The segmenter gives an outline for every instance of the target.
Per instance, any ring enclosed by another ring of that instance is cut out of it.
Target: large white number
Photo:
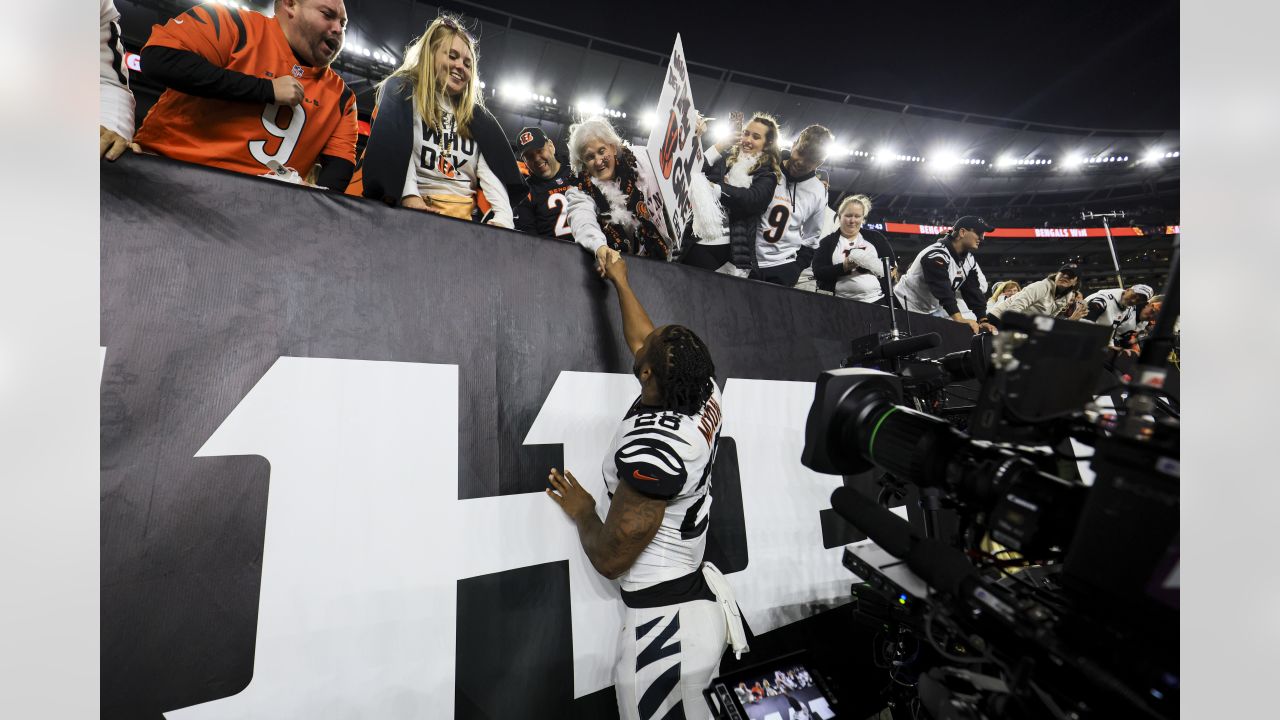
[[[557,219],[555,225],[554,236],[559,237],[565,236],[571,234],[571,229],[567,223],[567,215],[565,211],[567,207],[567,199],[564,193],[553,193],[548,195],[548,208],[552,210],[558,210]]]
[[[301,104],[290,107],[292,112],[287,126],[282,127],[276,122],[283,106],[271,103],[266,105],[261,117],[262,123],[268,133],[282,140],[275,153],[269,154],[265,151],[267,140],[255,140],[248,143],[250,154],[258,161],[270,169],[272,160],[283,167],[287,165],[303,129],[306,119],[306,113]],[[306,168],[299,171],[305,175],[311,168]]]

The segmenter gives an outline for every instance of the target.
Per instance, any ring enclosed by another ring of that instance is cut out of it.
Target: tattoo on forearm
[[[664,500],[644,496],[624,485],[615,493],[608,517],[603,523],[594,514],[579,525],[580,537],[585,551],[593,566],[601,574],[611,578],[617,577],[627,570],[656,534],[665,512],[666,504]]]

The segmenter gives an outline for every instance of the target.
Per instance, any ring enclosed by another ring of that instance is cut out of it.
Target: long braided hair
[[[648,360],[662,394],[664,409],[688,415],[696,415],[711,396],[715,369],[709,350],[704,342],[689,328],[679,325],[670,325],[665,327],[655,343],[651,343]]]

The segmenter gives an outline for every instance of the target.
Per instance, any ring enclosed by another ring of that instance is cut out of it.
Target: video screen
[[[826,720],[837,717],[829,702],[804,665],[792,664],[771,671],[760,670],[739,679],[730,688],[748,719],[755,720]]]

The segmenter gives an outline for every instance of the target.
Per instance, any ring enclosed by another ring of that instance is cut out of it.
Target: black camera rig
[[[820,376],[808,420],[802,462],[815,471],[846,475],[846,485],[832,494],[833,509],[876,544],[846,549],[845,563],[863,582],[854,586],[856,616],[885,632],[881,649],[897,693],[896,708],[912,716],[922,710],[934,718],[1176,717],[1178,712],[1178,573],[1179,443],[1176,401],[1163,391],[1168,356],[1176,346],[1178,259],[1175,249],[1164,309],[1113,409],[1094,407],[1101,385],[1115,381],[1104,369],[1109,329],[1087,323],[1005,314],[999,336],[978,336],[971,350],[930,361],[915,356],[937,339],[893,336],[860,338],[844,368]],[[912,485],[933,509],[946,506],[959,517],[959,533],[939,533],[928,511],[922,528],[907,522],[883,506],[884,493],[870,493],[849,478],[873,469],[884,474],[879,483]],[[960,413],[943,411],[947,384],[970,378],[981,381],[975,404],[964,409],[966,433],[947,420]],[[1092,483],[1056,471],[1064,447],[1091,446]]]

